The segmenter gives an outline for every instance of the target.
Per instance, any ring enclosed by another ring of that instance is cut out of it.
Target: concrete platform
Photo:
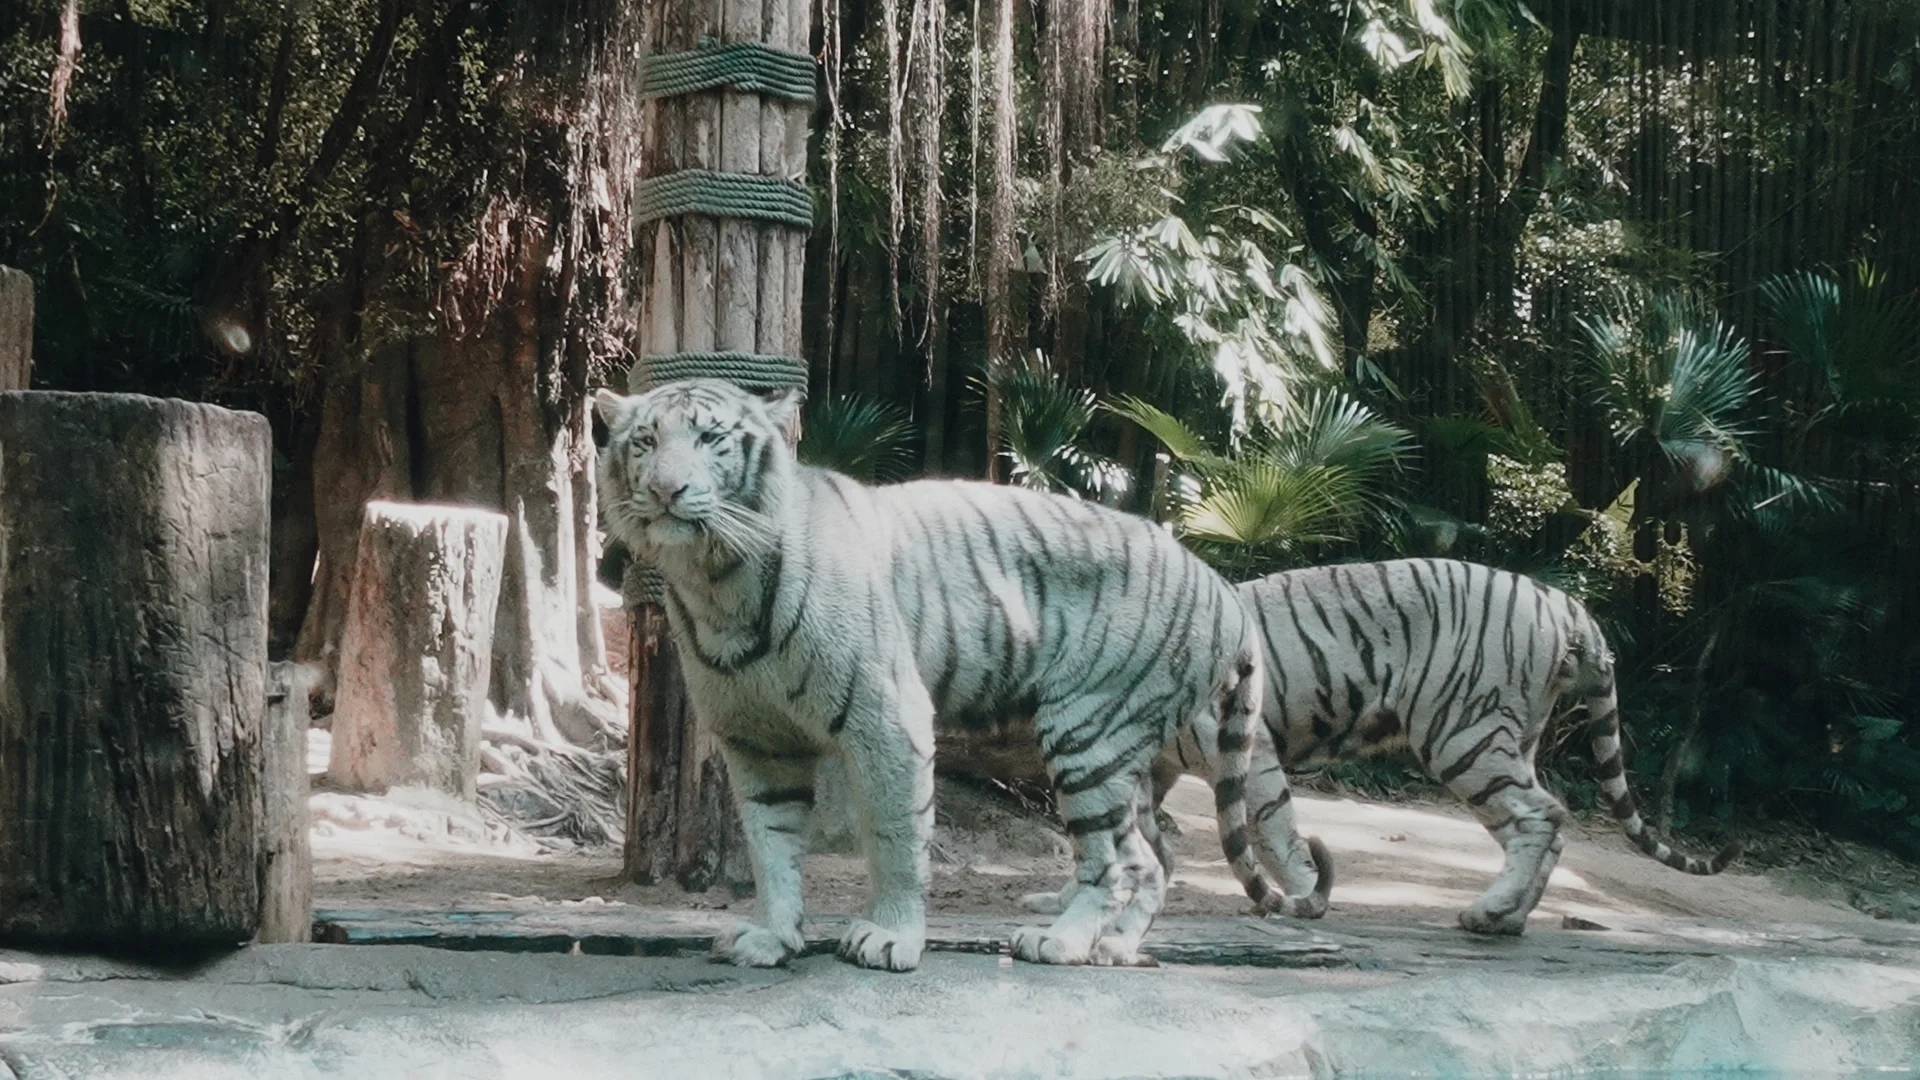
[[[582,906],[532,919],[483,911],[330,912],[332,933],[359,940],[410,935],[459,947],[324,945],[254,947],[190,969],[0,952],[0,1078],[446,1077],[895,1077],[1449,1076],[1603,1072],[1608,1076],[1734,1070],[1793,1076],[1912,1070],[1920,1061],[1920,933],[1894,924],[1872,938],[1813,927],[1690,924],[1535,932],[1520,940],[1484,941],[1434,926],[1310,926],[1216,919],[1161,924],[1150,939],[1164,966],[1147,970],[1046,969],[982,953],[1008,927],[973,919],[938,920],[933,936],[946,944],[914,975],[881,976],[813,955],[782,971],[741,971],[688,955],[725,915]],[[827,941],[831,920],[821,920],[809,937]]]

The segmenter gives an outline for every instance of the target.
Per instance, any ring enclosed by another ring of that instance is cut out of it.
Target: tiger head
[[[667,384],[630,397],[602,389],[595,396],[595,410],[610,431],[597,463],[602,518],[610,534],[641,554],[697,544],[715,544],[743,555],[762,551],[776,539],[769,513],[780,486],[792,470],[794,458],[786,433],[796,429],[802,394],[785,390],[764,398],[718,379],[694,379]]]

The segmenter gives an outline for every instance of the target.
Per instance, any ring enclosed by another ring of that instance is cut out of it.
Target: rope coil
[[[812,197],[804,184],[777,177],[696,169],[685,169],[640,181],[634,194],[634,218],[636,226],[663,218],[694,214],[775,222],[806,230],[812,228]]]
[[[720,378],[755,392],[793,388],[806,389],[808,375],[806,362],[801,358],[736,351],[696,351],[641,357],[629,372],[629,392],[637,394],[666,383],[695,378]]]
[[[630,610],[649,605],[660,605],[665,595],[664,577],[655,569],[641,563],[636,559],[629,562],[624,571],[621,590],[623,607]]]
[[[693,50],[649,57],[642,74],[642,98],[678,96],[725,86],[797,103],[811,103],[815,93],[814,62],[811,56],[780,50],[754,41],[722,45],[709,37]]]

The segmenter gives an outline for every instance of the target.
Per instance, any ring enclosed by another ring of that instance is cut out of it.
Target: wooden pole
[[[693,891],[723,885],[740,892],[751,888],[751,874],[719,750],[689,711],[678,661],[661,608],[631,587],[629,798],[624,858],[624,875],[643,884],[674,880]],[[788,358],[802,356],[801,282],[806,230],[789,223],[695,212],[661,220],[642,229],[640,262],[649,268],[634,382],[647,382],[649,359],[718,352]],[[724,85],[649,99],[645,123],[650,135],[641,166],[649,178],[692,169],[787,179],[805,177],[808,104]],[[810,0],[661,0],[651,11],[647,42],[650,57],[687,53],[707,43],[761,45],[789,54],[807,54],[812,23]],[[644,576],[644,566],[629,571],[630,585]]]
[[[34,297],[32,281],[24,272],[0,265],[0,391],[30,389],[34,318]]]

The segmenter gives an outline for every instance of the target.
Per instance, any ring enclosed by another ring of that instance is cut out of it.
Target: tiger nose
[[[687,489],[690,484],[683,482],[677,483],[671,480],[651,482],[649,486],[656,499],[663,505],[672,505]]]

